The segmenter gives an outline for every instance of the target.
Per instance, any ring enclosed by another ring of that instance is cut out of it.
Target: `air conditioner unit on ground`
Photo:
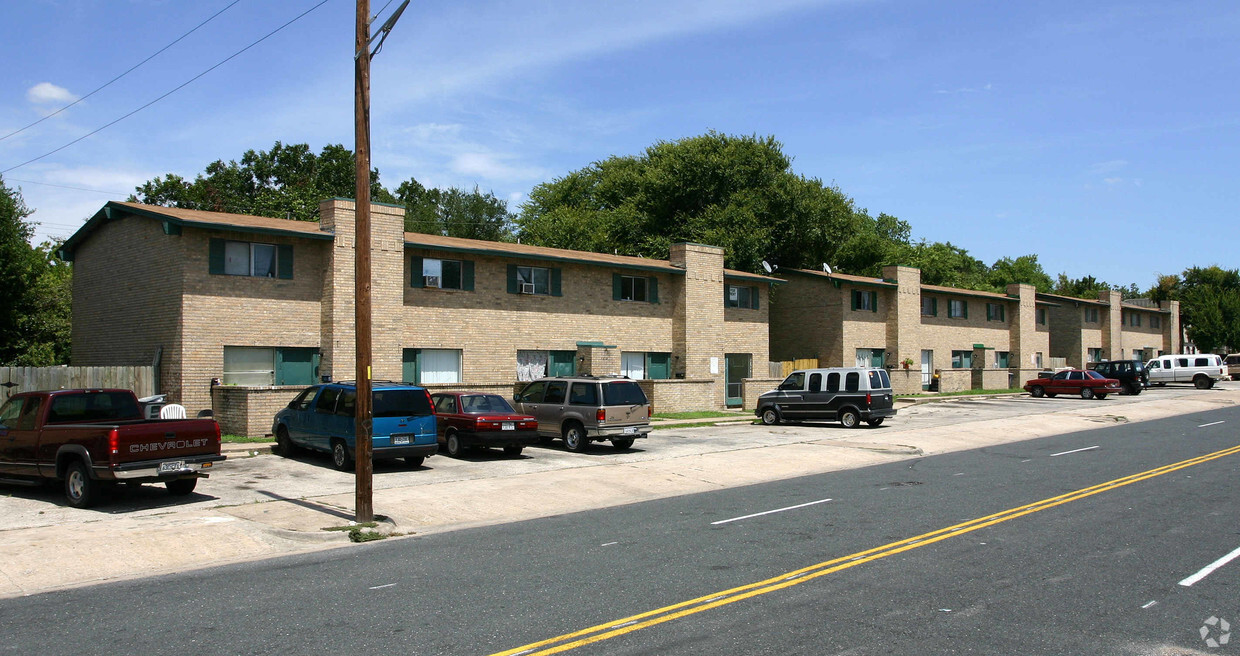
[[[521,283],[520,288],[520,293],[525,294],[535,294],[535,285],[532,283]]]

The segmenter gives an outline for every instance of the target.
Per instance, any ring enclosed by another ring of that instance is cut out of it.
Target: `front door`
[[[751,354],[725,354],[726,405],[730,407],[742,406],[743,402],[743,379],[751,377],[751,370],[752,358]]]
[[[933,350],[921,350],[921,383],[923,391],[929,390],[931,385],[933,372]]]

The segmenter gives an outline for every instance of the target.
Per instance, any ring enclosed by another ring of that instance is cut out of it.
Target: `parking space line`
[[[1202,428],[1221,424],[1225,423],[1225,421],[1215,421],[1217,422],[1213,422],[1205,424],[1199,425],[1198,428]]]
[[[741,520],[756,517],[805,507],[832,501],[833,500],[829,498],[791,506],[752,514],[734,518],[712,522],[711,525],[718,525]]]
[[[1238,548],[1207,566],[1193,575],[1180,581],[1179,585],[1186,587],[1190,587],[1206,577],[1235,558],[1240,557],[1240,548]]]
[[[1086,451],[1092,450],[1101,448],[1097,445],[1096,445],[1094,446],[1078,449],[1052,454],[1048,457],[1053,457]]]

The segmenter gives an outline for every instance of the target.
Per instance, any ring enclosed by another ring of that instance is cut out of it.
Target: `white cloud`
[[[980,87],[965,87],[952,90],[942,89],[938,89],[934,92],[937,94],[968,94],[973,93],[988,92],[992,90],[993,86],[990,82]]]
[[[1126,167],[1130,163],[1126,160],[1122,159],[1115,159],[1097,163],[1090,166],[1087,172],[1091,176],[1111,174],[1116,172]]]
[[[27,92],[27,98],[29,102],[37,104],[66,104],[74,101],[79,98],[66,89],[48,82],[42,82],[30,88]]]
[[[1124,179],[1120,177],[1108,177],[1103,179],[1104,183],[1110,186],[1118,185],[1123,183]]]
[[[465,176],[473,176],[488,180],[517,181],[536,180],[545,177],[545,170],[540,167],[507,163],[515,157],[484,152],[467,152],[456,155],[449,164],[452,171]]]

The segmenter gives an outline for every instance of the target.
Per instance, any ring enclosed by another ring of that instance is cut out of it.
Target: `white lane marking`
[[[1054,457],[1080,452],[1087,451],[1095,449],[1099,449],[1101,446],[1094,446],[1078,449],[1052,454],[1048,457]]]
[[[1020,461],[1022,462],[1020,463],[1024,463],[1031,462],[1031,459],[1025,459]]]
[[[1206,577],[1235,558],[1240,557],[1240,548],[1237,548],[1228,554],[1210,564],[1195,574],[1179,582],[1179,586],[1190,587]]]
[[[801,504],[762,512],[729,519],[712,522],[711,525],[717,525],[770,514],[790,510],[796,509],[832,501],[832,499],[828,498]]]
[[[604,547],[613,545],[618,544],[618,541],[615,541],[607,543],[600,545],[600,546]]]
[[[1142,606],[1141,608],[1143,609],[1147,609],[1157,604],[1159,602],[1155,601],[1150,601]]]
[[[372,590],[377,590],[396,586],[394,585],[398,585],[394,583],[390,584],[388,584],[370,587],[369,589]]]
[[[1215,422],[1199,425],[1198,428],[1208,427],[1225,423],[1225,421],[1217,421]]]

